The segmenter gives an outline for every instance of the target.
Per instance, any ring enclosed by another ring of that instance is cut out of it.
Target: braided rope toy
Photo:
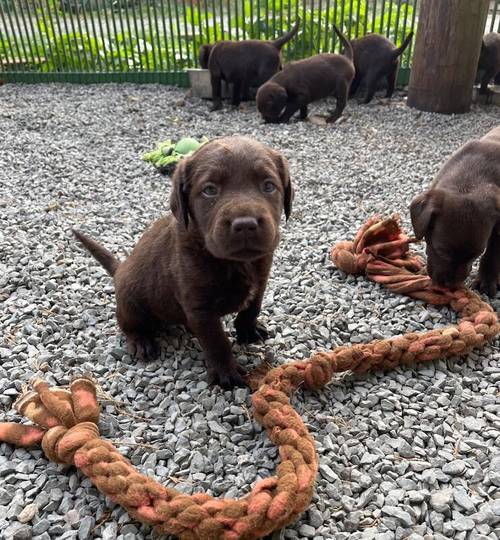
[[[304,361],[297,361],[274,368],[262,377],[252,398],[255,417],[266,429],[270,438],[278,447],[281,461],[275,475],[257,482],[250,493],[239,500],[217,499],[202,492],[189,496],[167,487],[138,472],[126,458],[120,455],[111,443],[100,438],[98,428],[99,409],[94,382],[86,378],[74,379],[68,390],[50,387],[42,380],[33,381],[33,390],[21,397],[15,404],[16,409],[34,422],[35,426],[12,423],[0,423],[0,441],[24,447],[40,444],[48,458],[59,463],[74,465],[87,475],[100,491],[124,507],[131,516],[140,521],[152,525],[161,534],[172,534],[183,540],[246,540],[260,538],[294,521],[309,506],[319,465],[314,442],[302,420],[290,404],[290,394],[301,385],[308,389],[318,389],[326,385],[335,373],[350,370],[356,373],[378,370],[464,354],[476,347],[480,347],[500,333],[500,326],[494,310],[474,293],[464,288],[455,291],[433,290],[421,260],[409,253],[409,244],[413,241],[401,232],[397,217],[386,219],[372,218],[361,228],[353,242],[343,242],[332,248],[331,257],[335,264],[344,271],[359,274],[365,272],[369,278],[397,292],[442,305],[448,304],[460,315],[459,325],[351,346],[341,346],[330,352],[321,352]],[[251,381],[257,386],[257,374]]]

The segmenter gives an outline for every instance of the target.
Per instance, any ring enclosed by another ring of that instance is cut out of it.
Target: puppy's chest
[[[223,315],[240,311],[246,308],[255,297],[257,292],[257,280],[255,275],[255,271],[251,268],[244,267],[235,269],[231,267],[220,272],[212,290],[211,299],[215,311]]]

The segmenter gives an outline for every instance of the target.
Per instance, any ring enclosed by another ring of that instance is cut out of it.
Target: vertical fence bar
[[[61,58],[65,61],[60,63],[60,71],[68,71],[69,62],[66,53],[66,49],[62,40],[62,33],[61,28],[59,22],[59,17],[58,12],[56,7],[54,14],[50,6],[51,2],[47,0],[47,8],[48,20],[49,20],[56,50],[59,58]],[[56,19],[57,29],[54,25],[54,19]],[[62,55],[60,55],[59,50],[62,49]],[[65,66],[63,70],[62,68],[63,64]]]
[[[28,26],[27,19],[25,16],[23,3],[22,0],[19,4],[19,10],[23,23],[25,35],[28,42],[32,58],[33,65],[37,64],[36,63],[36,57],[38,57],[38,65],[41,66],[42,62],[37,45],[36,37],[32,23],[31,16],[28,16],[30,23]],[[31,28],[31,37],[30,34],[30,26]]]
[[[238,0],[237,0],[234,5],[235,5],[235,21],[236,23],[235,28],[236,40],[239,40],[239,28],[240,24],[239,9],[239,5]],[[229,3],[230,0],[228,0]]]
[[[500,0],[495,0],[495,5],[494,3],[493,10],[491,16],[491,21],[489,29],[489,32],[493,32],[494,28],[494,24],[495,22],[497,9],[499,1]],[[491,7],[491,2],[490,4],[490,9]]]
[[[14,61],[16,58],[16,54],[12,46],[13,44],[17,53],[17,64],[18,68],[22,69],[22,55],[17,38],[16,28],[13,23],[9,8],[4,11],[4,5],[0,0],[0,6],[2,13],[2,23],[7,33],[9,29],[6,22],[8,20],[11,30],[11,34],[8,38],[9,47],[11,48],[13,53],[12,57]]]
[[[284,15],[283,17],[284,11],[283,0],[280,0],[280,7],[279,11],[280,17],[280,23],[279,27],[280,31],[280,35],[282,35],[284,32],[283,24],[284,22]],[[288,43],[286,45],[288,48]]]
[[[321,52],[321,35],[323,27],[322,20],[323,20],[322,1],[323,0],[319,0],[318,7],[318,15],[317,19],[318,25],[318,32],[316,48],[316,52],[319,53]]]
[[[303,26],[302,43],[301,58],[303,58],[305,54],[305,45],[306,31],[305,33],[307,20],[306,14],[307,15],[306,7],[306,3],[304,0],[303,5],[302,16]]]
[[[349,16],[348,29],[347,36],[349,40],[352,38],[352,26],[353,6],[353,0],[350,0],[349,11]]]
[[[136,39],[137,48],[139,56],[139,69],[142,73],[144,70],[144,63],[142,59],[143,55],[144,55],[146,62],[146,69],[149,70],[149,60],[144,33],[143,19],[141,15],[141,24],[143,32],[142,37],[139,31],[138,19],[136,11],[136,4],[132,0],[131,5],[132,18]],[[141,40],[144,46],[141,48]]]
[[[129,56],[127,53],[126,35],[126,31],[123,19],[123,11],[120,0],[118,0],[117,9],[118,16],[119,20],[121,41],[125,47],[124,52],[125,56],[124,60],[126,67],[126,71],[130,71],[130,67]],[[116,36],[117,49],[120,63],[121,66],[121,55],[120,51],[121,47],[120,44],[119,35],[116,31],[116,19],[113,15],[113,23]]]
[[[82,5],[82,14],[84,21],[85,26],[87,35],[87,39],[89,48],[89,52],[91,56],[93,68],[93,72],[98,72],[97,66],[98,61],[100,66],[100,58],[96,58],[96,52],[92,44],[92,36],[89,25],[87,7],[84,5]],[[94,36],[94,44],[96,38]]]
[[[181,48],[177,53],[176,48],[175,35],[173,23],[171,0],[167,0],[167,1],[169,28],[171,39],[172,52],[173,56],[174,70],[178,72],[178,62],[180,61],[181,67],[183,63],[183,57]]]
[[[375,31],[376,16],[377,6],[377,0],[374,0],[373,3],[372,23],[371,33],[374,33]],[[385,0],[381,0],[383,1]]]
[[[339,26],[337,19],[338,11],[338,1],[334,0],[334,24],[341,28],[340,29],[342,32],[342,27],[341,23]],[[334,52],[335,50],[336,36],[337,38],[335,31],[334,32],[332,28],[332,43],[331,52]]]
[[[158,40],[155,45],[155,31],[156,33],[156,38],[158,38],[157,15],[157,11],[156,4],[150,0],[146,0],[147,18],[148,22],[149,38],[152,49],[153,63],[153,67],[155,72],[157,73],[159,65],[161,61],[161,53]],[[155,13],[153,19],[151,17],[151,9]],[[154,27],[153,24],[153,20],[154,18]]]
[[[272,29],[273,27],[272,35],[272,39],[276,39],[276,0],[272,0],[272,18],[273,24]]]
[[[323,52],[330,52],[329,47],[329,41],[328,41],[330,22],[330,0],[326,0],[325,26]]]
[[[78,43],[77,34],[80,39],[83,47],[83,38],[82,31],[78,32],[76,28],[74,18],[73,19],[74,13],[70,11],[69,15],[69,19],[71,23],[72,34],[75,41],[75,47],[77,55],[77,60],[78,62],[76,71],[84,71],[82,57],[80,54],[80,48]]]
[[[190,16],[191,35],[193,51],[193,57],[191,66],[193,67],[197,65],[198,57],[198,49],[196,45],[197,43],[195,31],[194,11],[193,7],[192,0],[191,0],[190,4],[190,12],[191,18]],[[201,40],[201,35],[200,33],[198,40]]]
[[[133,35],[130,22],[130,17],[128,7],[128,0],[121,0],[124,4],[125,19],[127,27],[127,33],[129,41],[130,47],[130,53],[132,56],[132,63],[133,71],[136,71],[136,61],[135,48],[133,39]],[[140,59],[140,48],[137,44],[137,50],[139,54]],[[137,41],[137,36],[136,39]]]
[[[247,23],[245,5],[245,0],[242,0],[242,5],[241,7],[242,13],[243,29],[242,27],[243,35],[243,39],[247,39]]]
[[[200,39],[201,42],[203,34],[202,23],[202,19],[200,3],[198,0],[196,7],[197,7],[198,23],[198,27]],[[191,6],[194,14],[194,11],[193,0],[191,0]],[[207,42],[208,40],[209,39],[207,35]],[[194,27],[194,21],[193,23],[193,29]]]
[[[89,71],[89,62],[91,65],[93,73],[97,71],[94,56],[92,49],[92,44],[90,40],[90,37],[86,18],[83,10],[83,17],[86,30],[85,34],[82,29],[82,24],[80,18],[80,7],[78,4],[75,9],[80,35],[81,33],[82,43],[84,50],[85,55],[86,71]],[[84,37],[86,36],[88,48],[88,51],[85,51]],[[89,60],[89,54],[90,56],[90,63]],[[84,8],[81,9],[84,10]]]
[[[368,0],[365,0],[365,11],[364,24],[364,28],[363,35],[366,35],[368,31],[368,25],[369,9],[369,5]],[[361,0],[357,0],[360,2],[361,2]]]
[[[182,44],[182,38],[184,38],[184,42],[186,45],[186,60],[188,66],[192,66],[191,55],[189,44],[189,35],[187,27],[186,4],[183,0],[182,5],[182,16],[184,23],[184,37],[181,31],[180,18],[178,6],[177,7],[177,26],[179,33],[179,40]]]
[[[1,39],[2,45],[4,52],[7,69],[16,70],[15,54],[12,48],[12,43],[6,34],[5,38]],[[0,18],[4,27],[7,31],[7,26],[6,24],[3,6],[3,2],[0,2]],[[8,46],[10,51],[10,57],[8,51],[7,53],[6,42]],[[11,61],[12,65],[8,62]]]
[[[224,20],[224,16],[222,0],[219,0],[219,20],[221,32],[222,39],[225,39]]]
[[[112,72],[120,72],[120,65],[118,65],[118,70],[116,67],[116,60],[115,55],[113,49],[113,45],[112,32],[109,23],[109,19],[108,14],[105,3],[101,6],[98,0],[96,0],[96,4],[99,15],[99,25],[101,34],[103,41],[107,38],[111,59],[106,58],[106,70],[109,71],[109,64],[111,63],[112,68]],[[101,18],[104,18],[106,29],[106,33],[105,35],[102,27]],[[113,18],[114,21],[114,15]]]
[[[361,0],[357,0],[357,6],[356,19],[356,23],[355,38],[358,38],[359,36],[359,30],[361,9]]]
[[[395,26],[395,39],[394,41],[397,45],[398,41],[398,33],[400,21],[401,9],[401,0],[397,0],[398,3],[397,8]],[[401,38],[404,39],[404,36]]]
[[[232,33],[231,14],[231,9],[230,4],[231,6],[231,0],[228,0],[227,3],[227,7],[228,27],[228,39],[231,40],[232,40]]]
[[[254,34],[254,38],[259,39],[261,38],[261,7],[260,0],[257,0],[257,32],[255,36]]]
[[[386,35],[386,37],[390,37],[391,22],[392,16],[392,12],[393,4],[394,0],[390,0],[389,9],[387,20]]]
[[[416,16],[418,7],[418,0],[414,0],[414,1],[411,26],[412,30],[415,29]],[[415,40],[413,38],[407,50],[407,60],[406,65],[409,66],[412,52]]]
[[[265,38],[266,40],[269,39],[269,0],[264,0],[265,2]]]
[[[50,56],[51,61],[54,62],[56,61],[56,57],[53,52],[52,47],[51,41],[49,38],[47,41],[48,49]],[[41,7],[40,12],[45,31],[48,27],[45,16],[45,12],[42,4]],[[43,34],[43,33],[40,28],[40,23],[39,18],[37,21],[42,40],[42,42],[44,41]]]
[[[381,11],[379,29],[379,33],[382,34],[383,32],[384,17],[385,11],[385,6],[386,0],[382,0],[381,5]]]
[[[62,19],[65,33],[67,37],[68,41],[69,54],[71,59],[71,70],[74,72],[78,71],[78,67],[77,60],[79,60],[79,53],[77,44],[73,48],[72,37],[69,28],[67,20],[67,14],[64,12],[62,12]],[[62,33],[60,28],[61,35]],[[76,49],[76,51],[73,50]]]
[[[29,64],[30,56],[33,57],[30,40],[26,34],[23,38],[22,32],[23,34],[18,11],[22,11],[22,7],[19,5],[13,5],[13,13],[17,29],[18,29],[20,40],[22,46],[24,57],[24,62]],[[30,52],[28,55],[28,49],[29,48]],[[26,44],[27,41],[28,47]]]
[[[219,26],[217,22],[216,13],[216,5],[215,0],[212,0],[212,17],[213,23],[214,41],[218,41],[218,30]],[[208,0],[206,0],[206,1],[208,5]]]
[[[148,42],[147,37],[146,26],[145,28],[144,12],[143,14],[144,9],[143,2],[139,0],[138,5],[138,12],[137,16],[134,12],[134,17],[140,21],[140,25],[141,37],[143,42],[144,48],[143,46],[146,63],[146,71],[151,71],[150,56],[150,52],[147,45],[150,45],[152,50],[153,60],[153,65],[155,64],[154,51],[154,46]],[[148,3],[148,0],[146,0],[146,8]],[[144,65],[141,61],[142,67],[144,67]]]
[[[160,0],[160,8],[164,38],[165,46],[165,54],[167,70],[170,71],[172,70],[168,47],[168,34],[166,26],[166,16],[164,6],[164,0]]]
[[[105,69],[103,70],[103,61],[101,57],[100,50],[100,41],[102,41],[102,46],[104,54],[104,65],[106,65],[106,59],[107,55],[106,52],[106,48],[104,39],[99,40],[98,34],[96,30],[95,21],[95,17],[92,11],[92,6],[90,3],[88,6],[88,14],[90,19],[92,31],[93,33],[97,59],[99,66],[99,71],[106,71]],[[102,33],[101,36],[102,39]]]

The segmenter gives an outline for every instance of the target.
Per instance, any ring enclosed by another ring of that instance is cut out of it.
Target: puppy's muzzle
[[[240,239],[249,237],[254,236],[257,232],[259,225],[259,220],[253,217],[238,217],[233,219],[231,223],[231,234],[236,238]]]

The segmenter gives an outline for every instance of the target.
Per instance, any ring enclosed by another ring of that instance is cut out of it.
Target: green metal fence
[[[339,50],[339,44],[331,28],[334,22],[351,38],[371,32],[381,33],[399,43],[408,32],[415,29],[418,16],[418,0],[173,0],[0,0],[0,77],[6,81],[29,82],[57,81],[74,82],[156,82],[187,85],[186,69],[198,66],[198,51],[200,44],[225,39],[266,39],[275,37],[286,31],[299,16],[302,20],[300,33],[284,48],[285,61],[321,52]],[[500,0],[492,2],[486,30],[500,29]],[[403,54],[400,82],[408,80],[412,46]]]

